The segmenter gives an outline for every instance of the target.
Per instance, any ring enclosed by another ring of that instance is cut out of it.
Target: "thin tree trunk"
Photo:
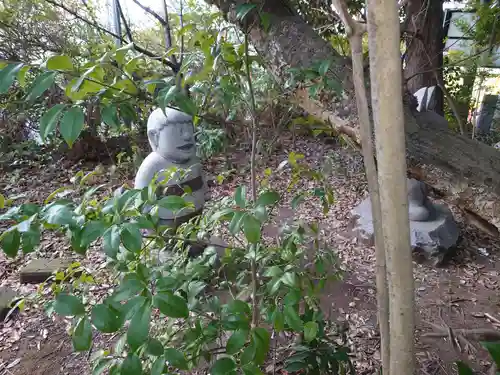
[[[386,263],[386,257],[383,238],[383,232],[376,164],[374,156],[373,136],[365,82],[363,59],[362,37],[366,30],[366,25],[355,22],[348,12],[347,6],[344,0],[334,0],[333,4],[337,10],[348,34],[353,64],[353,81],[360,126],[360,135],[362,150],[370,197],[375,234],[377,303],[377,310],[381,341],[382,374],[386,375],[390,374],[389,319],[389,306]]]
[[[390,374],[395,375],[406,374],[410,375],[414,373],[414,297],[413,266],[411,253],[406,174],[404,114],[401,92],[402,86],[402,76],[399,45],[400,37],[400,29],[397,2],[393,0],[369,0],[367,14],[369,39],[372,106],[374,113],[380,203],[383,222],[384,243],[386,251],[389,287],[390,345]]]
[[[383,237],[382,218],[379,193],[379,189],[372,137],[372,131],[369,113],[366,91],[364,84],[362,44],[362,35],[354,35],[349,39],[351,48],[353,63],[353,75],[360,122],[360,135],[364,162],[370,196],[375,234],[376,268],[377,301],[378,309],[378,318],[381,340],[381,353],[383,374],[390,374],[389,363],[390,363],[389,328],[389,305],[386,264],[386,256]]]

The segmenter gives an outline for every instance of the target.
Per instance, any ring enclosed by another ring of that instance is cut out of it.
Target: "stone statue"
[[[165,181],[165,176],[161,177],[161,172],[167,170],[173,166],[183,170],[187,170],[186,174],[181,176],[180,171],[176,172],[166,185],[164,190],[159,194],[166,195],[183,195],[187,186],[190,194],[186,196],[185,200],[193,203],[195,208],[187,207],[175,212],[159,207],[158,212],[161,225],[167,225],[175,228],[179,225],[200,214],[205,202],[205,195],[208,191],[206,182],[203,175],[201,163],[196,155],[196,146],[194,136],[194,128],[191,116],[174,109],[166,108],[164,113],[161,109],[154,110],[148,118],[147,127],[147,134],[152,151],[145,159],[140,166],[135,179],[134,188],[141,189],[148,186],[156,175],[160,173],[158,182]]]
[[[429,219],[431,212],[431,205],[428,199],[427,194],[428,194],[426,186],[421,182],[415,179],[407,179],[408,196],[409,212],[409,217],[410,221],[426,221]]]
[[[414,93],[414,95],[417,99],[418,103],[417,110],[420,112],[433,111],[436,104],[436,100],[435,96],[436,92],[436,86],[429,87],[423,87]]]
[[[415,179],[407,179],[407,190],[409,209],[410,238],[412,249],[415,254],[423,255],[427,260],[431,260],[435,264],[439,264],[443,260],[449,249],[452,249],[457,242],[459,235],[459,228],[453,217],[452,213],[448,207],[434,203],[427,196],[428,192],[425,184]],[[363,241],[367,240],[369,244],[373,244],[374,231],[370,197],[368,197],[352,210],[353,219],[351,228],[356,236]]]

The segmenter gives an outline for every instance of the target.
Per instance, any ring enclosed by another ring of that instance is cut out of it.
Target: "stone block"
[[[56,272],[65,269],[71,265],[72,261],[71,259],[42,259],[35,259],[22,268],[20,272],[20,282],[23,283],[34,284],[41,283],[45,281]]]

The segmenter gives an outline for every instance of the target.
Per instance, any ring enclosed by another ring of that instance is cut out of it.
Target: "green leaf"
[[[269,218],[268,212],[264,206],[257,206],[254,211],[254,214],[257,219],[262,223],[266,222]]]
[[[172,102],[175,98],[178,91],[176,85],[174,85],[169,88],[165,88],[160,91],[158,95],[158,99],[160,106],[163,110],[168,106],[171,105]]]
[[[274,320],[273,324],[276,331],[279,332],[283,331],[284,329],[285,318],[283,312],[278,310],[277,310],[274,315]]]
[[[304,369],[308,366],[307,365],[305,362],[299,361],[295,361],[297,362],[293,362],[287,363],[284,369],[286,371],[290,373],[296,373],[303,369]]]
[[[474,375],[474,373],[472,369],[465,363],[461,361],[458,361],[456,362],[458,370],[458,375]]]
[[[111,128],[116,130],[120,128],[120,122],[118,116],[117,108],[115,104],[108,106],[106,106],[101,108],[101,117],[104,123],[110,127]]]
[[[305,195],[301,193],[297,195],[292,199],[291,206],[293,210],[297,209],[297,208],[305,199]]]
[[[66,294],[61,292],[56,298],[54,306],[54,311],[58,314],[62,316],[77,316],[85,314],[85,308],[83,304],[80,299],[73,295]]]
[[[243,186],[238,186],[235,191],[234,199],[237,206],[241,208],[245,208],[246,204],[246,186],[242,185]]]
[[[165,364],[166,360],[164,355],[162,355],[162,356],[156,359],[151,367],[151,375],[162,375],[164,372],[165,368]]]
[[[60,130],[61,134],[68,145],[71,148],[75,140],[77,139],[84,127],[84,113],[80,107],[72,107],[66,111],[63,116],[60,123]]]
[[[191,98],[189,98],[186,94],[182,92],[177,92],[175,100],[175,104],[178,106],[181,111],[189,115],[194,116],[197,114],[197,109],[198,109],[196,105]]]
[[[93,325],[100,331],[106,333],[113,333],[117,331],[121,328],[123,321],[119,312],[113,308],[107,305],[103,304],[98,304],[93,307],[91,315],[91,320]]]
[[[242,21],[248,14],[252,9],[256,8],[256,4],[252,4],[247,3],[243,4],[242,4],[237,7],[236,16],[237,20],[238,20]]]
[[[170,365],[181,370],[188,370],[189,368],[188,364],[185,357],[183,353],[176,349],[172,348],[167,348],[164,355],[166,360],[167,361],[168,361]]]
[[[1,246],[6,255],[12,258],[16,257],[18,252],[21,239],[20,233],[17,229],[13,229],[4,234],[0,242],[0,246]]]
[[[35,248],[40,242],[40,230],[38,226],[36,225],[32,225],[28,231],[21,233],[22,246],[22,250],[24,254],[27,254],[33,252]]]
[[[231,234],[235,235],[240,231],[243,220],[243,218],[247,215],[245,212],[241,211],[235,211],[232,219],[229,225],[229,230]]]
[[[143,373],[142,364],[140,358],[135,354],[128,354],[124,361],[122,362],[120,370],[120,375],[140,375]]]
[[[149,329],[151,314],[151,306],[149,301],[145,301],[135,314],[132,319],[129,326],[127,333],[127,341],[131,348],[135,350],[140,346],[147,340],[149,333]]]
[[[159,356],[163,355],[164,351],[164,347],[160,341],[154,338],[150,338],[148,341],[146,349],[147,353],[154,356]]]
[[[106,230],[104,221],[99,220],[93,220],[85,223],[81,236],[82,247],[87,247],[93,242],[103,235],[104,231]]]
[[[500,341],[496,341],[498,342],[481,342],[482,346],[487,349],[490,354],[490,355],[495,362],[496,366],[500,369]]]
[[[130,251],[136,253],[140,252],[142,248],[142,237],[141,232],[139,226],[133,223],[126,223],[123,227],[121,231],[121,240],[125,248]]]
[[[4,195],[0,193],[0,209],[4,209],[6,206],[5,204],[6,200]]]
[[[280,194],[274,191],[269,191],[260,195],[257,200],[256,205],[261,206],[267,206],[276,204],[280,199]]]
[[[298,332],[302,332],[303,327],[303,323],[298,314],[294,306],[285,306],[284,310],[285,320],[292,330],[298,333]]]
[[[331,62],[332,61],[326,60],[324,62],[323,60],[318,70],[318,73],[322,76],[326,75],[327,71],[328,72]]]
[[[104,232],[103,237],[103,251],[111,258],[115,260],[119,250],[120,240],[120,229],[118,225],[114,225],[109,228]]]
[[[321,81],[310,86],[308,90],[310,98],[316,98],[319,90],[321,89],[322,85]]]
[[[122,281],[117,291],[112,296],[113,300],[120,302],[132,297],[145,290],[147,286],[144,282],[139,279],[138,275],[134,273],[130,273],[125,276]]]
[[[50,70],[70,71],[73,70],[73,65],[72,61],[70,57],[65,55],[60,55],[56,56],[52,56],[47,60],[46,64],[46,68]]]
[[[39,131],[40,136],[43,142],[45,142],[47,138],[55,129],[63,110],[66,108],[66,104],[57,104],[52,107],[42,116],[40,120]]]
[[[151,375],[162,375],[164,372],[165,367],[166,359],[164,355],[163,355],[156,359],[151,368]]]
[[[314,340],[317,336],[319,328],[318,323],[314,321],[308,321],[304,326],[304,339],[308,342],[310,342]]]
[[[189,315],[189,311],[187,306],[187,302],[181,297],[177,296],[170,292],[161,292],[154,296],[153,302],[154,306],[158,308],[161,312],[168,317],[175,318],[187,318]]]
[[[128,51],[133,50],[134,48],[134,43],[130,43],[126,45],[117,49],[115,53],[115,59],[121,66],[124,62],[124,59]]]
[[[0,94],[5,94],[9,89],[15,79],[17,74],[23,66],[25,64],[19,63],[21,64],[10,64],[8,65],[0,71]]]
[[[244,330],[236,330],[231,336],[227,342],[226,347],[226,352],[231,355],[236,353],[241,350],[245,344],[247,340],[248,334],[248,332]]]
[[[63,204],[52,204],[45,211],[43,216],[45,220],[48,224],[59,225],[68,225],[74,223],[73,213],[69,207]]]
[[[248,241],[249,242],[254,244],[259,242],[261,237],[261,229],[259,220],[254,217],[255,216],[249,215],[245,215],[244,219],[243,220],[243,228],[245,236]]]
[[[75,351],[86,351],[90,349],[92,341],[92,330],[90,322],[86,317],[81,317],[77,325],[74,330],[72,335],[72,339],[73,347]]]
[[[236,365],[235,360],[229,357],[225,357],[217,360],[212,367],[210,373],[212,375],[223,375],[236,374]]]
[[[29,66],[25,66],[21,68],[18,73],[17,78],[20,86],[24,88],[26,85],[26,76],[27,72],[32,68]]]
[[[265,32],[268,32],[269,29],[271,24],[271,14],[266,12],[261,12],[260,17],[261,21],[261,25],[262,25]]]
[[[292,288],[297,287],[299,283],[298,277],[296,273],[294,272],[286,272],[281,278],[282,283]]]
[[[32,102],[40,96],[49,88],[53,85],[57,72],[44,72],[37,77],[33,83],[30,93],[27,95],[26,99],[28,102]]]
[[[268,331],[263,328],[258,327],[253,329],[252,334],[252,338],[255,344],[256,350],[255,354],[254,361],[257,365],[262,365],[267,357],[268,352],[270,347],[270,335]]]
[[[184,198],[175,195],[171,195],[163,198],[156,204],[161,207],[171,211],[176,212],[190,205],[188,203]]]

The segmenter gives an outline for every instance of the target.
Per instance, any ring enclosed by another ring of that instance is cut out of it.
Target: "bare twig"
[[[490,320],[495,323],[500,324],[500,319],[499,319],[488,313],[484,313],[484,316]]]
[[[116,0],[116,2],[120,16],[124,24],[127,36],[128,36],[130,42],[133,43],[133,38],[130,27],[126,19],[121,5],[120,0]]]
[[[165,26],[166,22],[160,15],[150,8],[144,5],[140,2],[137,0],[133,0],[135,4],[142,8],[145,11],[159,21],[162,26]]]
[[[182,67],[184,56],[184,47],[185,49],[184,40],[184,34],[182,34],[181,37],[181,45],[179,61],[179,67]],[[180,0],[180,14],[179,12],[180,26],[181,30],[182,30],[184,26],[183,13],[183,0]]]
[[[109,35],[119,39],[126,42],[126,39],[108,30],[97,23],[87,19],[63,4],[61,4],[53,0],[44,0],[51,4],[64,10],[72,15],[76,18],[97,29]],[[178,67],[170,61],[162,57],[158,56],[154,53],[150,51],[145,49],[134,43],[134,49],[139,52],[155,60],[161,61],[165,65],[171,68],[174,73],[178,73]]]

